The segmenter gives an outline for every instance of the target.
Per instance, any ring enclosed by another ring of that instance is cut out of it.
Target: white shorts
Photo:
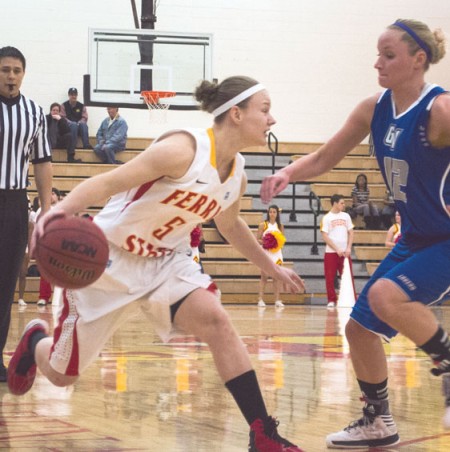
[[[137,314],[144,313],[152,323],[161,339],[165,342],[177,335],[182,335],[183,331],[177,331],[172,323],[170,306],[183,298],[196,289],[203,288],[207,289],[214,285],[209,275],[202,273],[199,264],[193,261],[190,249],[185,252],[175,252],[169,256],[154,258],[145,258],[131,254],[110,244],[110,263],[101,278],[88,287],[77,290],[65,290],[58,314],[58,325],[55,329],[53,346],[50,357],[50,366],[60,373],[74,376],[78,375],[96,359],[107,341],[121,325]]]

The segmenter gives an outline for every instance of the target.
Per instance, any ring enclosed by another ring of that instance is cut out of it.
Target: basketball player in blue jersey
[[[371,133],[377,158],[386,183],[393,194],[396,207],[402,217],[402,238],[381,264],[359,296],[346,327],[346,335],[350,345],[352,362],[365,403],[362,417],[340,432],[328,435],[326,442],[329,448],[357,448],[390,446],[400,441],[397,429],[389,409],[387,371],[387,363],[382,343],[383,339],[389,340],[399,332],[406,336],[431,357],[436,366],[432,371],[433,375],[450,374],[450,340],[428,306],[441,302],[449,295],[450,285],[450,95],[441,88],[425,82],[424,75],[430,65],[438,62],[445,54],[443,33],[439,30],[432,31],[423,23],[412,20],[398,20],[382,33],[378,41],[378,57],[375,64],[379,83],[384,91],[362,101],[353,111],[342,128],[325,144],[315,152],[291,164],[263,181],[261,189],[262,200],[267,203],[291,182],[307,180],[330,170],[352,149]]]
[[[191,334],[209,345],[219,374],[250,426],[249,452],[302,452],[299,448],[276,433],[278,422],[267,413],[258,382],[245,346],[233,326],[217,294],[217,288],[211,279],[192,258],[189,234],[197,224],[214,219],[222,235],[237,249],[263,271],[284,284],[289,291],[297,292],[305,288],[302,279],[292,270],[276,265],[258,244],[249,227],[239,215],[241,198],[245,190],[247,180],[244,169],[244,159],[238,151],[247,147],[265,144],[268,132],[275,121],[270,112],[270,97],[263,85],[250,78],[238,76],[227,78],[219,84],[204,81],[196,88],[196,97],[202,109],[214,115],[214,123],[210,129],[183,129],[166,132],[137,157],[116,169],[89,179],[80,184],[35,226],[34,243],[42,235],[45,225],[54,218],[70,216],[104,200],[111,198],[94,220],[108,238],[110,263],[101,278],[94,284],[79,290],[65,291],[54,337],[47,337],[48,326],[40,319],[32,320],[27,326],[10,363],[8,385],[11,392],[22,395],[32,387],[37,367],[56,386],[66,386],[74,383],[89,364],[93,362],[116,329],[137,313],[146,316],[164,341],[181,334]]]

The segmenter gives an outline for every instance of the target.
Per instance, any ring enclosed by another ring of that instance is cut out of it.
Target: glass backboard
[[[193,97],[193,91],[202,79],[212,80],[212,34],[166,32],[143,29],[129,30],[89,29],[89,52],[88,73],[84,77],[84,101],[85,105],[100,106],[114,105],[130,108],[147,108],[141,96],[141,91],[173,91],[177,94],[170,101],[170,109],[197,109],[197,104]]]

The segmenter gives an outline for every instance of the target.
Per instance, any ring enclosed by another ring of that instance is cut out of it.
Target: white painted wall
[[[214,76],[220,80],[228,76],[240,74],[252,76],[265,84],[271,94],[274,114],[278,122],[273,130],[281,141],[323,142],[337,130],[358,101],[378,90],[376,72],[372,67],[376,57],[376,40],[384,28],[398,18],[412,18],[424,21],[433,29],[439,27],[450,34],[450,2],[445,0],[158,0],[156,29],[163,31],[214,33]],[[47,110],[52,102],[67,100],[67,87],[76,86],[82,94],[82,77],[87,71],[88,28],[135,28],[129,0],[17,0],[4,5],[0,33],[0,45],[12,45],[19,48],[27,59],[27,73],[21,91],[40,103]],[[122,115],[129,121],[129,136],[151,137],[169,128],[186,125],[209,126],[212,117],[202,112],[168,112],[168,123],[160,126],[150,125],[147,111],[122,109]],[[429,70],[428,80],[450,88],[450,55]],[[105,109],[89,107],[90,135],[94,135],[101,121],[106,115]],[[140,16],[141,2],[137,0],[137,8]]]

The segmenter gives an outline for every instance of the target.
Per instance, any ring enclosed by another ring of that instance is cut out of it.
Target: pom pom
[[[282,249],[286,241],[285,236],[281,232],[277,231],[272,231],[263,235],[262,242],[263,240],[263,248],[270,251],[274,253]]]
[[[267,233],[263,236],[262,241],[262,245],[264,249],[268,250],[272,250],[272,249],[277,247],[278,243],[277,243],[276,239],[272,233]]]

